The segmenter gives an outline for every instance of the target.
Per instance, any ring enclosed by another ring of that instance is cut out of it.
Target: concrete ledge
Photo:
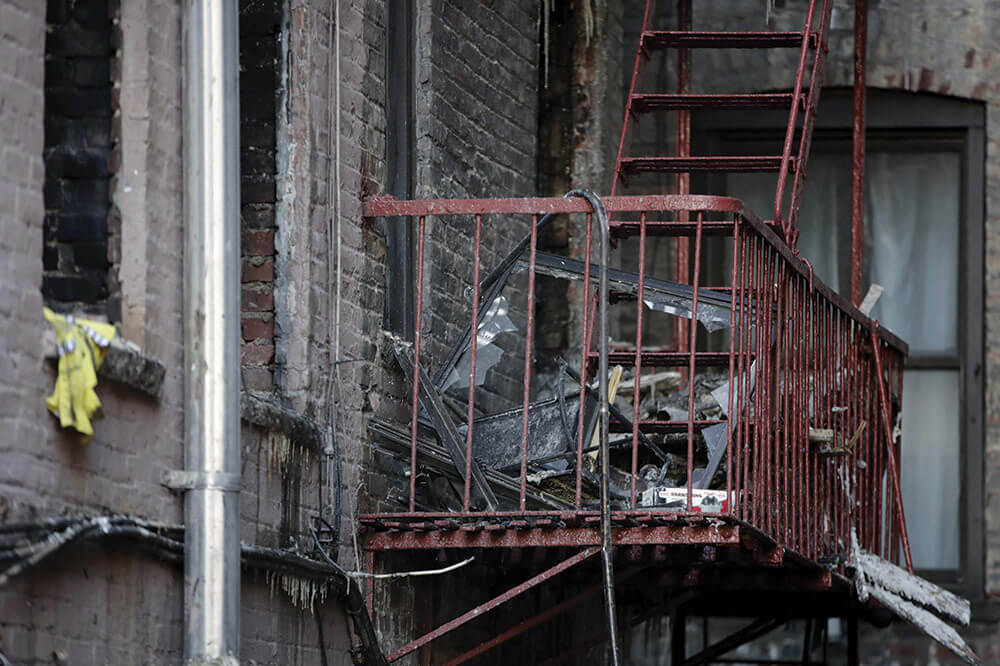
[[[159,397],[165,375],[165,367],[162,362],[142,351],[139,347],[116,336],[112,341],[104,361],[98,371],[99,376],[117,382],[155,398]],[[58,360],[57,341],[55,331],[50,327],[46,326],[43,336],[43,349],[45,349],[45,359],[53,361]]]
[[[324,447],[324,433],[316,423],[292,410],[243,392],[241,399],[241,413],[243,420],[252,425],[283,434],[297,444],[317,454],[321,453]]]

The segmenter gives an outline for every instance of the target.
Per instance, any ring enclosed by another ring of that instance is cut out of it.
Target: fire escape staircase
[[[859,386],[877,386],[878,401],[872,400],[855,409],[855,421],[869,426],[868,452],[893,483],[885,492],[885,516],[878,505],[870,511],[872,518],[858,527],[862,541],[879,551],[870,555],[859,548],[857,540],[851,537],[857,563],[870,556],[892,569],[891,576],[907,574],[883,559],[879,555],[898,560],[901,551],[912,574],[898,479],[898,453],[894,454],[890,418],[891,409],[886,383],[898,379],[892,390],[901,390],[903,357],[907,346],[890,334],[880,332],[877,322],[872,323],[854,309],[853,305],[823,286],[821,299],[812,300],[815,294],[812,276],[784,267],[767,272],[784,261],[787,266],[804,264],[797,257],[798,218],[815,118],[822,86],[833,0],[808,0],[803,29],[798,32],[717,32],[692,30],[692,0],[677,0],[677,30],[664,30],[657,27],[654,0],[647,0],[618,149],[611,195],[622,202],[644,185],[644,174],[673,174],[673,202],[691,201],[690,205],[655,209],[659,212],[670,210],[674,218],[667,221],[647,220],[644,211],[638,221],[632,213],[646,210],[619,203],[609,207],[611,214],[609,225],[612,238],[639,235],[639,266],[643,267],[646,237],[650,235],[674,236],[672,267],[675,283],[691,286],[694,294],[690,320],[677,317],[670,348],[646,349],[642,342],[642,304],[638,304],[635,346],[615,348],[609,355],[611,364],[631,366],[636,376],[636,392],[643,367],[681,367],[684,380],[690,382],[695,375],[696,367],[729,366],[730,383],[734,380],[732,343],[729,353],[696,351],[699,268],[703,233],[731,230],[738,239],[740,218],[761,243],[741,246],[757,253],[753,267],[761,276],[755,287],[740,287],[746,292],[755,289],[754,314],[777,311],[777,319],[781,320],[783,307],[792,310],[797,307],[815,313],[796,329],[787,327],[774,334],[774,344],[792,347],[795,334],[805,335],[824,326],[836,333],[822,334],[832,341],[834,335],[842,336],[822,349],[817,343],[811,354],[843,355],[845,346],[853,349],[852,356],[843,356],[843,360],[831,361],[822,370],[839,378],[826,380],[829,394],[846,391],[838,382],[851,380]],[[420,294],[418,286],[416,329],[416,368],[413,372],[413,424],[409,514],[368,514],[361,516],[361,524],[376,531],[368,541],[368,569],[374,569],[374,551],[395,548],[421,548],[484,547],[491,543],[513,548],[542,545],[564,547],[574,543],[582,548],[578,553],[415,640],[398,648],[387,657],[390,662],[402,658],[563,571],[610,549],[610,522],[603,493],[601,515],[581,510],[578,470],[576,512],[525,512],[525,465],[527,444],[522,455],[521,512],[465,514],[414,512],[413,503],[418,452],[416,424],[419,369]],[[791,561],[823,576],[817,589],[829,589],[831,574],[817,563],[824,548],[829,549],[832,531],[838,531],[836,550],[845,548],[843,534],[852,534],[856,516],[854,507],[846,508],[846,501],[833,508],[841,512],[840,524],[823,526],[819,511],[800,510],[793,520],[780,516],[783,501],[785,513],[796,511],[781,494],[792,481],[786,470],[783,484],[774,482],[765,510],[740,509],[730,515],[736,520],[728,526],[737,529],[747,528],[749,533],[775,535],[767,544],[758,543],[753,547],[754,557],[772,567]],[[692,93],[692,51],[701,49],[783,49],[797,51],[797,66],[788,92],[728,94]],[[762,109],[787,109],[788,117],[781,154],[751,155],[692,155],[692,112],[707,110],[725,110],[735,112],[753,112]],[[771,220],[758,220],[746,211],[725,211],[736,215],[737,222],[702,219],[703,203],[708,200],[735,202],[724,197],[699,197],[691,195],[691,176],[695,172],[705,174],[731,172],[771,172],[777,175]],[[419,218],[418,257],[423,255],[425,216],[444,214],[474,215],[476,239],[476,266],[474,275],[479,276],[479,238],[484,214],[521,212],[535,215],[530,240],[530,274],[533,278],[535,267],[536,237],[541,205],[526,200],[508,200],[491,208],[486,200],[470,200],[415,202],[380,201],[367,204],[368,217],[410,215]],[[800,441],[805,437],[806,447],[790,441],[787,431],[776,429],[767,436],[775,438],[773,459],[766,451],[751,460],[751,472],[762,476],[742,479],[747,484],[741,492],[738,480],[732,498],[763,494],[753,483],[769,482],[772,468],[790,464],[790,459],[800,454],[803,462],[808,460],[808,436],[802,430],[811,430],[800,425]],[[762,618],[743,630],[693,656],[687,655],[683,643],[684,631],[673,631],[674,664],[707,663],[733,648],[775,628],[788,618]],[[567,601],[547,609],[452,659],[448,664],[458,664],[471,660],[585,599],[597,596],[603,587],[594,583]],[[642,119],[669,112],[676,113],[674,154],[635,154],[633,138]],[[637,436],[668,430],[687,430],[688,452],[688,497],[686,506],[691,508],[693,479],[691,468],[695,428],[705,428],[706,422],[695,422],[693,403],[694,389],[688,388],[691,404],[686,422],[639,421],[639,397],[633,399],[635,410],[633,422]],[[629,533],[655,529],[672,530],[669,514],[654,511],[645,515],[636,512],[635,459],[637,444],[633,439],[631,511],[616,511],[616,528]],[[927,611],[905,601],[907,611],[901,613],[897,605],[894,610],[923,628],[970,663],[978,663],[975,656],[950,627],[934,625],[929,631],[922,621],[931,624],[937,619],[926,620]],[[644,72],[653,55],[658,52],[676,56],[677,86],[673,92],[648,91],[644,84]],[[609,624],[607,632],[554,659],[551,663],[561,663],[593,646],[611,640],[611,652],[617,664],[616,625],[614,606],[610,567],[605,559],[604,586]],[[596,339],[593,332],[597,299],[584,306],[584,346],[583,357],[588,361],[584,376],[596,377],[598,353],[590,349]],[[451,458],[465,461],[465,513],[469,511],[473,400],[474,390],[470,390],[467,454],[463,459],[460,451]],[[821,484],[810,488],[811,495],[833,503],[831,496],[842,493],[837,478],[830,473]],[[780,542],[796,529],[795,519],[804,527],[802,543],[805,556],[785,549]],[[811,381],[820,379],[808,374],[817,370],[816,361],[800,349],[811,346],[794,342],[796,353],[802,353],[797,376],[809,376]],[[872,596],[885,604],[878,584],[867,587],[869,570],[857,574],[859,597]],[[968,622],[968,603],[949,598],[950,612],[941,613],[953,621]],[[758,346],[757,351],[740,349],[740,372],[752,367],[756,353],[772,353]],[[813,392],[817,397],[800,400],[796,409],[803,414],[810,414],[814,407],[811,401],[821,399],[820,388],[810,388],[799,393]],[[527,441],[530,362],[525,361],[524,437]],[[620,540],[621,547],[638,552],[651,543],[643,537],[634,541]],[[878,368],[860,378],[860,371],[844,371],[850,362],[868,364]],[[783,389],[781,382],[791,382],[796,376],[791,374],[783,379],[766,378],[771,384],[767,391]],[[736,318],[736,271],[734,267],[734,281],[727,297],[733,297],[731,317]],[[736,454],[733,417],[729,419],[730,457]],[[544,528],[548,534],[538,537],[518,533],[523,528]],[[753,403],[753,419],[745,417],[748,424],[754,419],[764,419],[762,403]],[[477,321],[476,309],[480,304],[478,286],[472,296],[473,310],[472,321]],[[891,368],[884,368],[881,348],[892,353]],[[776,369],[795,362],[783,349],[784,361],[775,362]],[[827,412],[848,409],[837,405],[827,395]],[[639,268],[638,295],[641,302],[643,290],[643,268]],[[634,567],[620,574],[620,583],[637,571]],[[845,559],[836,564],[843,584]],[[528,328],[532,326],[533,300],[529,300]],[[733,543],[745,545],[744,538],[733,531]],[[530,358],[532,333],[528,331],[526,358]],[[870,482],[869,493],[878,493],[879,482]],[[594,528],[599,524],[601,528],[600,542],[595,541]],[[887,534],[883,547],[881,532],[894,533],[892,545]],[[811,461],[811,474],[817,474],[817,462]],[[755,520],[760,521],[760,531],[750,523]],[[703,294],[715,288],[702,285]],[[533,293],[533,280],[528,289],[529,299]],[[569,211],[568,204],[561,204],[563,213]],[[475,356],[473,352],[472,372],[475,376]],[[730,410],[736,404],[730,394]],[[418,277],[423,273],[418,259]],[[614,210],[625,211],[625,215],[616,215]],[[498,516],[503,522],[489,523]],[[452,440],[459,442],[459,437],[453,433]],[[803,423],[812,425],[807,415]],[[906,614],[911,609],[917,619]],[[587,249],[591,248],[588,230]],[[751,424],[744,427],[751,429],[759,427]],[[779,441],[784,436],[784,451]],[[743,461],[744,477],[748,468]],[[744,316],[744,325],[752,319]],[[585,383],[581,380],[581,397]],[[870,340],[862,339],[871,332]],[[477,276],[472,284],[479,285]],[[856,660],[856,640],[853,648]]]
[[[675,173],[675,194],[689,194],[691,172],[730,172],[763,171],[778,173],[772,222],[781,228],[786,239],[794,246],[796,221],[800,205],[813,126],[822,86],[832,5],[832,0],[810,0],[802,32],[711,32],[691,30],[692,13],[690,0],[678,2],[678,30],[659,30],[655,24],[654,0],[647,0],[616,162],[612,194],[622,194],[639,175],[645,173]],[[691,92],[691,53],[694,49],[798,49],[797,67],[789,93],[703,94]],[[789,112],[782,153],[774,155],[691,155],[691,111],[720,110],[749,111],[763,109],[784,109]],[[676,111],[676,150],[674,155],[636,155],[631,152],[634,132],[642,117],[666,111]],[[677,58],[677,88],[675,92],[645,92],[644,73],[653,52],[673,51]],[[789,189],[792,197],[786,204],[786,193]]]

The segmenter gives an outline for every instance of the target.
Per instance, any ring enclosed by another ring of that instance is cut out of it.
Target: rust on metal
[[[865,131],[866,92],[867,0],[855,0],[854,65],[854,105],[852,139],[852,197],[851,256],[851,303],[861,304],[862,291],[864,208]]]
[[[470,621],[520,595],[526,591],[592,556],[598,552],[598,548],[586,548],[578,553],[473,609],[387,655],[387,661],[391,663],[450,632]]]
[[[365,539],[364,548],[375,551],[462,548],[582,547],[599,546],[601,541],[600,533],[596,527],[557,528],[548,530],[538,529],[490,531],[486,530],[474,531],[459,530],[449,531],[430,530],[422,531],[393,531],[377,532]],[[740,528],[734,525],[666,527],[624,527],[612,529],[612,541],[616,546],[629,545],[738,545]]]
[[[900,490],[900,446],[892,430],[908,345],[858,309],[862,271],[866,0],[856,2],[851,295],[846,299],[820,280],[796,249],[800,205],[826,57],[833,0],[809,0],[802,31],[713,33],[692,30],[692,0],[677,0],[677,30],[655,31],[652,2],[647,2],[620,139],[610,198],[603,198],[614,237],[638,235],[638,274],[616,281],[608,299],[596,292],[591,273],[608,269],[608,259],[592,260],[594,204],[579,197],[404,201],[378,196],[364,201],[365,217],[408,217],[417,224],[416,328],[409,440],[395,446],[396,460],[409,462],[409,497],[397,494],[402,511],[361,515],[365,552],[490,548],[557,558],[559,547],[584,550],[392,653],[390,661],[404,656],[596,553],[606,529],[605,552],[629,563],[656,563],[655,585],[704,590],[798,590],[845,596],[848,588],[848,548],[853,532],[871,555],[912,565]],[[799,49],[792,92],[759,94],[692,94],[690,50],[710,47]],[[473,279],[464,299],[450,297],[470,331],[432,383],[423,372],[422,310],[445,287],[425,278],[424,253],[427,240],[467,251]],[[534,331],[536,271],[549,278],[582,280],[578,302],[579,373],[567,389],[559,373],[559,398],[545,403],[534,394],[547,390],[543,366],[535,357],[546,349]],[[691,155],[691,113],[704,108],[788,108],[788,124],[779,155]],[[514,424],[486,445],[480,440],[490,400],[476,398],[489,355],[478,339],[484,316],[510,275],[525,269],[518,335],[494,355],[509,353],[505,372]],[[635,335],[606,356],[626,374],[622,391],[631,384],[631,409],[617,409],[608,427],[617,442],[594,459],[594,424],[608,404],[591,394],[606,389],[608,373],[597,369],[597,348],[605,351],[609,336],[597,329],[610,302],[625,313]],[[776,171],[773,220],[762,220],[736,198],[690,194],[693,171]],[[584,215],[583,260],[559,261],[538,248],[538,228],[557,215]],[[631,155],[633,131],[641,119],[660,112],[676,113],[675,153],[667,155]],[[464,663],[596,595],[601,586],[594,584],[470,649],[449,663]],[[450,445],[464,420],[463,474],[448,473],[454,495],[441,499],[424,479],[434,475],[434,437]],[[444,376],[455,367],[468,344],[467,397],[450,395],[456,424],[443,424],[445,409],[420,410],[424,382],[443,397]],[[511,215],[530,218],[530,234],[481,282],[484,238],[499,238],[512,227]],[[663,93],[645,91],[642,80],[651,50],[676,49],[677,90]],[[705,663],[739,641],[767,632],[785,620],[773,614],[684,662]],[[621,195],[648,172],[673,173],[674,195]],[[653,236],[667,237],[672,283],[647,268],[648,244]],[[424,239],[429,230],[460,228],[474,222],[472,247],[457,246],[451,238]],[[480,457],[509,445],[509,458],[485,465],[483,488],[471,491]],[[539,447],[542,408],[555,415],[543,433],[555,433],[556,451]],[[646,308],[675,317],[651,335]],[[727,330],[724,346],[706,339],[715,325]],[[499,499],[485,511],[474,493],[490,495],[495,488]],[[709,255],[709,236],[719,237],[726,256]],[[674,383],[659,396],[655,387],[660,371]],[[447,224],[428,225],[428,218],[452,217]],[[704,269],[716,265],[727,266],[722,277]],[[707,452],[710,465],[696,468]]]

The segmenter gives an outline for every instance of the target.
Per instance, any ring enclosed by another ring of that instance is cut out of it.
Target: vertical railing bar
[[[774,350],[774,364],[772,368],[772,402],[775,414],[775,435],[769,439],[769,463],[766,467],[769,478],[768,485],[770,493],[769,513],[774,537],[783,544],[787,543],[781,535],[783,518],[781,490],[779,488],[779,480],[787,477],[787,465],[782,464],[782,436],[787,436],[787,427],[783,427],[782,410],[787,414],[787,405],[783,403],[781,393],[782,366],[781,362],[783,341],[787,333],[787,327],[785,321],[787,305],[784,299],[785,286],[784,281],[784,268],[779,256],[769,245],[773,274],[773,278],[769,283],[773,286],[773,295],[777,310],[776,348]],[[781,470],[776,468],[781,464]]]
[[[896,355],[894,363],[896,367],[898,395],[902,401],[903,396],[904,368],[901,357]],[[895,459],[897,462],[897,474],[901,476],[901,449],[902,443],[901,441],[902,433],[900,433],[899,440],[894,442],[895,450]],[[900,542],[902,542],[906,527],[904,523],[900,528]]]
[[[696,366],[696,348],[698,301],[699,292],[702,232],[704,215],[703,211],[698,211],[696,219],[695,246],[694,266],[692,280],[692,300],[691,317],[689,331],[689,374],[687,382],[689,396],[688,400],[687,455],[687,496],[686,507],[689,512],[693,504],[693,483],[694,445],[694,382]]]
[[[468,401],[468,419],[466,438],[466,466],[464,480],[463,511],[468,512],[470,508],[470,496],[473,454],[472,449],[473,441],[477,354],[478,342],[479,302],[479,290],[480,272],[482,215],[476,214],[475,221],[474,262],[473,267],[471,312],[470,371]]]
[[[730,513],[735,514],[735,503],[733,495],[733,419],[737,417],[739,405],[734,403],[734,395],[738,390],[737,379],[734,374],[735,362],[736,338],[742,326],[737,322],[738,276],[740,255],[739,251],[740,233],[740,219],[738,213],[733,219],[733,241],[730,301],[730,328],[728,378],[729,391],[728,391],[726,455],[726,498]]]
[[[890,454],[889,463],[892,469],[892,476],[894,499],[905,561],[909,572],[913,573],[913,567],[909,541],[906,528],[904,508],[902,502],[901,489],[899,475],[900,469],[897,465],[899,459],[894,450],[894,443],[890,421],[890,406],[887,395],[882,363],[879,334],[880,328],[879,322],[875,319],[871,334],[877,374],[881,413],[888,450]]]
[[[784,544],[792,545],[790,525],[790,494],[792,471],[792,463],[790,459],[790,449],[793,444],[792,433],[794,414],[794,407],[791,382],[793,331],[793,281],[783,260],[781,262],[781,277],[779,282],[782,286],[779,296],[781,305],[787,311],[783,313],[784,363],[777,383],[779,404],[784,412],[783,430],[776,442],[780,455],[777,459],[781,462],[781,486],[777,492],[780,501],[778,505],[780,528],[784,535]]]
[[[748,373],[749,364],[747,357],[749,345],[749,317],[746,313],[747,297],[748,267],[752,258],[752,251],[750,247],[750,231],[740,236],[741,258],[739,266],[739,288],[738,292],[739,306],[733,313],[736,317],[739,353],[737,359],[737,376],[732,384],[739,397],[737,406],[740,416],[737,425],[735,450],[737,455],[734,463],[736,475],[733,504],[738,510],[737,517],[744,520],[747,514],[743,490],[745,479],[744,468],[746,464],[747,452],[746,448],[747,431],[750,421],[754,417],[746,389],[747,382],[744,375]]]
[[[798,112],[802,95],[802,88],[815,12],[816,0],[810,0],[806,21],[803,31],[803,37],[793,89],[793,96],[782,154],[781,169],[779,173],[776,191],[774,218],[775,223],[781,223],[787,240],[790,231],[783,222],[781,213],[786,181],[791,163],[791,151],[795,133]],[[823,45],[817,43],[817,50]]]
[[[838,307],[838,328],[840,335],[839,355],[842,360],[841,377],[840,383],[842,400],[847,409],[843,414],[841,432],[846,432],[849,428],[853,400],[850,393],[849,373],[850,369],[849,332],[849,321]],[[845,547],[849,544],[851,513],[850,499],[845,493],[841,493],[842,504],[840,537],[842,546]],[[848,470],[848,473],[856,479],[856,470]],[[853,491],[857,492],[856,486]]]
[[[415,510],[415,495],[417,468],[417,444],[421,341],[423,280],[425,234],[426,220],[425,216],[419,216],[418,223],[417,278],[417,288],[415,310],[414,341],[414,367],[412,385],[410,475],[409,510],[412,514]]]
[[[769,243],[763,249],[767,259],[766,263],[768,311],[774,311],[775,316],[768,342],[768,349],[764,351],[768,356],[768,362],[765,367],[765,395],[768,409],[767,434],[763,441],[764,457],[764,490],[766,494],[764,501],[764,522],[771,537],[778,537],[774,528],[774,448],[777,437],[775,425],[779,416],[774,394],[774,381],[777,369],[775,361],[778,356],[779,327],[781,323],[781,310],[775,288],[774,254]]]
[[[756,243],[757,235],[755,231],[748,231],[744,244],[747,258],[743,271],[744,275],[742,283],[743,303],[741,342],[745,356],[741,361],[741,386],[740,395],[743,404],[748,411],[748,418],[753,420],[747,422],[747,427],[741,428],[741,447],[742,464],[740,468],[740,489],[745,497],[741,502],[741,519],[747,520],[751,514],[752,508],[750,474],[750,466],[754,455],[753,439],[760,413],[756,405],[756,399],[750,388],[750,372],[751,366],[756,373],[758,366],[752,365],[756,359],[756,342],[758,327],[754,325],[759,314],[760,305],[757,297],[756,266]]]
[[[841,371],[840,353],[839,320],[837,310],[831,305],[831,390],[834,402],[836,406],[842,407],[842,400],[840,375]],[[838,554],[841,540],[840,527],[841,523],[840,514],[842,507],[841,501],[843,493],[842,489],[838,486],[838,461],[834,458],[829,458],[833,462],[830,467],[831,497],[834,507],[831,513],[832,517],[832,529],[834,537],[834,546]],[[838,412],[832,417],[833,428],[842,427],[842,412]]]
[[[849,539],[851,529],[856,528],[862,547],[867,548],[864,520],[862,512],[858,511],[858,500],[863,497],[864,487],[864,479],[863,470],[859,470],[858,464],[860,452],[855,448],[847,453],[848,467],[846,476],[850,478],[849,485],[851,492],[846,498],[849,503],[845,516],[846,520],[844,536]],[[841,436],[846,438],[850,436],[853,425],[857,420],[857,402],[855,398],[854,383],[855,367],[854,359],[853,328],[853,321],[847,319],[844,324],[845,349],[844,354],[846,358],[844,382],[846,386],[847,411],[845,421],[845,426],[841,431]]]
[[[801,469],[802,435],[801,429],[803,416],[807,414],[803,407],[802,399],[800,346],[801,334],[800,327],[802,307],[801,294],[801,276],[793,273],[792,280],[792,375],[793,418],[791,438],[793,447],[789,453],[792,463],[792,497],[789,502],[790,520],[792,531],[792,540],[798,552],[803,552],[801,537],[802,532],[799,520],[801,503],[803,499]]]
[[[775,417],[772,421],[772,434],[768,439],[768,463],[765,468],[768,477],[767,486],[770,494],[769,498],[768,513],[771,523],[771,531],[775,539],[783,541],[780,535],[779,515],[781,498],[779,495],[777,466],[781,458],[781,409],[782,409],[780,388],[781,374],[781,352],[780,343],[785,329],[784,320],[787,305],[781,297],[783,290],[780,286],[782,268],[780,256],[771,244],[768,244],[769,262],[771,274],[768,284],[772,287],[771,291],[777,318],[777,326],[775,332],[773,353],[769,383],[770,400]]]
[[[855,458],[855,471],[860,470],[860,491],[856,495],[855,507],[860,521],[864,521],[865,547],[870,552],[875,552],[873,547],[874,537],[872,530],[871,509],[872,505],[871,496],[872,487],[871,482],[872,462],[870,453],[863,439],[860,435],[853,448],[853,454]],[[843,435],[852,438],[863,419],[864,404],[861,399],[861,366],[860,361],[861,327],[855,322],[851,322],[851,333],[852,402],[855,415],[851,422],[851,430]]]
[[[814,331],[812,315],[813,297],[811,280],[808,290],[803,285],[802,358],[801,370],[803,374],[804,392],[803,402],[806,408],[805,439],[803,443],[802,467],[803,481],[803,506],[801,516],[802,537],[806,556],[812,559],[814,555],[812,551],[813,539],[811,503],[813,496],[812,490],[814,481],[812,474],[813,445],[809,436],[809,427],[814,423],[818,424],[818,411],[816,407],[813,390],[816,377],[814,366],[810,361],[815,356]]]
[[[864,393],[863,397],[865,404],[865,420],[869,424],[862,436],[874,461],[873,481],[875,485],[874,492],[874,522],[877,536],[876,543],[876,554],[885,558],[884,542],[884,528],[882,515],[882,505],[884,500],[883,481],[884,472],[882,455],[871,436],[874,429],[873,409],[874,403],[871,397],[871,359],[866,358],[863,365],[862,389]]]
[[[676,115],[676,153],[678,157],[689,157],[691,152],[691,112],[686,110],[677,110]],[[690,239],[686,236],[677,236],[675,240],[675,281],[687,284],[690,268]],[[688,49],[680,48],[677,52],[677,93],[686,94],[690,92],[691,76],[691,54]],[[691,31],[692,19],[692,0],[678,0],[678,31]],[[689,322],[682,318],[675,318],[675,344],[679,352],[686,351],[685,326],[697,328],[694,318]],[[675,176],[675,192],[680,195],[690,194],[690,172],[677,172]],[[685,209],[676,212],[675,219],[683,224],[690,221],[690,212]],[[685,381],[690,382],[694,377],[690,377]],[[682,369],[682,386],[684,380]]]
[[[823,297],[813,293],[814,307],[813,315],[814,327],[814,364],[815,368],[814,391],[814,405],[818,426],[823,428],[827,427],[828,419],[826,384],[826,335],[825,316],[826,302]],[[825,462],[814,452],[813,466],[814,474],[813,500],[814,520],[814,551],[817,557],[821,554],[823,546],[823,537],[825,533],[825,525],[821,512],[825,517],[827,491],[825,483]]]
[[[814,453],[809,435],[809,428],[817,411],[813,390],[815,377],[811,371],[811,359],[814,352],[813,290],[811,280],[809,286],[803,285],[802,290],[803,314],[801,339],[802,343],[801,354],[801,369],[803,376],[803,402],[806,410],[803,435],[802,452],[803,495],[801,514],[801,526],[803,534],[804,550],[812,559],[813,532],[812,530],[810,505],[814,491],[814,479],[811,465]]]
[[[806,365],[810,365],[808,359],[812,359],[809,385],[808,386],[807,402],[812,409],[814,422],[821,428],[820,407],[818,403],[819,393],[816,386],[819,380],[818,367],[816,359],[818,352],[816,312],[816,297],[811,285],[807,295],[806,351]],[[817,470],[815,462],[817,456],[810,442],[806,443],[806,482],[807,510],[805,518],[805,529],[807,533],[807,556],[816,560],[816,515],[817,505],[816,498]]]
[[[537,230],[538,214],[533,214],[531,222],[527,303],[527,314],[523,387],[522,443],[521,450],[521,460],[519,504],[521,512],[526,509],[526,485],[529,425],[530,390],[532,374],[535,303],[535,281],[537,246]]]
[[[580,399],[580,405],[578,413],[577,460],[575,484],[575,505],[578,510],[582,505],[582,473],[585,424],[586,387],[587,370],[589,366],[588,357],[591,342],[590,333],[592,321],[590,317],[590,269],[592,246],[592,213],[587,213],[585,224],[585,240],[584,259],[586,267],[583,277],[583,295],[581,299],[583,312],[581,340]]]
[[[762,442],[767,427],[765,373],[766,360],[764,352],[765,338],[770,338],[769,334],[765,334],[771,314],[768,307],[765,264],[762,237],[755,235],[754,265],[755,303],[757,324],[754,331],[756,352],[755,357],[757,364],[755,373],[754,408],[755,425],[752,438],[752,483],[753,497],[751,505],[753,522],[759,527],[763,527],[763,500],[765,493],[762,476],[763,460]]]
[[[786,394],[790,390],[790,415],[789,448],[787,455],[790,467],[790,490],[787,494],[786,506],[788,511],[789,541],[797,551],[801,552],[801,545],[798,540],[799,534],[797,527],[797,503],[801,498],[798,474],[798,455],[800,443],[799,428],[802,413],[801,409],[798,367],[798,334],[799,304],[798,295],[799,275],[788,269],[791,278],[789,288],[790,367],[789,376],[786,380]]]
[[[867,424],[865,431],[861,436],[872,463],[871,481],[872,485],[872,519],[874,527],[875,541],[873,545],[875,553],[884,558],[883,542],[882,508],[883,482],[883,462],[882,455],[871,436],[874,429],[873,408],[874,404],[870,391],[871,359],[866,358],[862,364],[861,389],[865,407],[864,417]],[[863,343],[862,339],[859,344]]]
[[[824,354],[826,370],[825,374],[827,407],[826,411],[829,427],[833,429],[836,424],[836,416],[832,410],[836,401],[835,390],[835,366],[835,328],[832,303],[825,301],[824,306],[825,349]],[[824,527],[828,537],[832,536],[835,548],[836,535],[836,501],[832,458],[826,458],[823,462],[824,485],[826,489],[827,505],[827,523]]]
[[[808,533],[805,517],[806,504],[808,500],[808,469],[810,409],[809,392],[809,377],[806,369],[808,354],[808,295],[804,281],[800,279],[799,284],[798,333],[797,341],[798,347],[798,376],[800,413],[798,438],[799,456],[799,497],[796,503],[799,540],[803,552],[808,552]]]
[[[894,513],[889,506],[891,499],[892,488],[887,478],[885,495],[886,497],[886,508],[885,508],[890,529],[890,561],[898,564],[900,559],[899,546],[900,541],[899,534],[899,528],[896,522]],[[891,470],[888,470],[889,460],[888,452],[887,451],[885,464],[887,476],[891,479]],[[877,396],[877,387],[875,392]]]
[[[863,432],[859,435],[856,445],[862,453],[862,459],[866,465],[864,469],[865,479],[865,489],[864,500],[867,504],[863,507],[865,515],[865,519],[868,523],[869,545],[869,552],[878,553],[875,544],[877,537],[875,530],[874,513],[874,473],[876,468],[873,456],[873,449],[867,445],[867,441]],[[862,334],[863,330],[860,325],[856,324],[856,339],[854,345],[856,382],[855,383],[855,394],[858,405],[858,424],[864,421],[865,412],[868,402],[863,400],[863,384],[864,368],[861,357],[861,346],[864,342]]]
[[[849,414],[849,405],[845,400],[846,395],[845,374],[847,364],[844,355],[845,346],[844,339],[843,319],[839,309],[834,311],[835,321],[836,350],[835,354],[838,364],[836,371],[838,404],[848,409],[839,414],[839,426],[838,430],[842,431],[846,430],[846,425]],[[844,538],[845,512],[847,506],[844,488],[839,486],[836,495],[838,502],[836,534],[838,549],[846,545]],[[842,483],[839,477],[834,484]],[[843,469],[843,463],[839,462],[840,468]]]
[[[638,271],[638,281],[636,313],[636,340],[635,344],[632,436],[630,498],[629,509],[637,509],[636,496],[636,483],[638,471],[638,447],[640,404],[640,385],[642,362],[642,345],[643,337],[642,333],[644,301],[645,259],[647,213],[644,211],[640,213],[640,225]]]

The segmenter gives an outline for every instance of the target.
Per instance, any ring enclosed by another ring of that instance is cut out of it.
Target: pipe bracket
[[[215,471],[166,470],[161,474],[161,484],[174,490],[220,490],[224,492],[240,492],[242,485],[241,474]]]

